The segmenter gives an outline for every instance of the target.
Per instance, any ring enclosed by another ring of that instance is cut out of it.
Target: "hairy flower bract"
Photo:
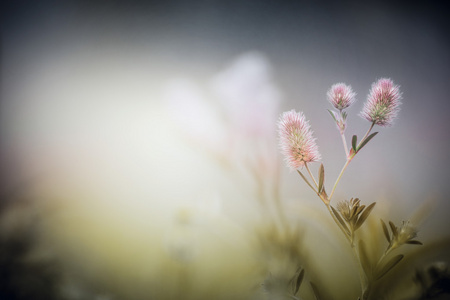
[[[336,109],[341,110],[342,110],[348,107],[355,102],[355,95],[356,95],[352,90],[351,86],[347,85],[343,83],[338,83],[333,85],[327,93],[327,97],[329,101]]]
[[[360,116],[373,123],[380,126],[391,126],[400,109],[401,101],[401,93],[398,85],[394,85],[393,80],[386,78],[380,78],[377,82],[373,83],[367,100],[362,111],[361,110]]]
[[[294,170],[304,166],[305,163],[318,161],[321,157],[319,151],[308,122],[302,112],[299,113],[294,110],[283,113],[278,123],[279,132],[280,146],[289,167]]]

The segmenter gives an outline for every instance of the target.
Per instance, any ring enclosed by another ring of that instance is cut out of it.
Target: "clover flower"
[[[280,146],[289,167],[294,170],[304,166],[305,163],[318,161],[321,157],[314,137],[309,124],[302,112],[298,113],[294,110],[283,113],[278,123],[279,132]]]
[[[423,245],[420,241],[414,239],[417,237],[417,228],[408,221],[403,221],[400,227],[395,226],[393,222],[389,221],[389,226],[391,230],[392,234],[390,234],[386,225],[382,219],[381,224],[386,238],[389,243],[388,250],[391,250],[406,244]]]
[[[356,95],[352,90],[351,86],[347,85],[343,83],[338,83],[333,85],[327,93],[327,97],[330,103],[337,109],[341,111],[342,110],[348,107],[355,102],[355,95]]]
[[[399,244],[401,244],[410,243],[413,239],[417,237],[417,228],[412,225],[409,221],[403,221],[401,227],[400,227],[397,240]]]
[[[367,100],[362,111],[361,110],[360,116],[373,123],[380,126],[391,126],[400,109],[401,101],[400,103],[401,93],[398,85],[394,85],[393,80],[386,78],[380,78],[377,82],[373,83]]]

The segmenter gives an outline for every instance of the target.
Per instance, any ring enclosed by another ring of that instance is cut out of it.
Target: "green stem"
[[[356,154],[356,153],[351,154],[353,155],[347,155],[347,160],[342,169],[336,181],[330,194],[328,198],[329,201],[331,201],[331,199],[342,176],[349,164]],[[373,122],[364,136],[361,140],[357,147],[358,149],[361,144],[367,137],[370,133],[375,124],[375,122]],[[345,138],[342,133],[342,137],[343,136],[345,140]],[[345,141],[344,144],[345,146]]]
[[[364,136],[360,141],[357,147],[357,150],[361,144],[367,137],[369,135],[375,124],[375,122],[373,122]]]
[[[308,166],[308,165],[305,161],[305,166],[308,172],[314,183],[316,187],[317,189],[318,187],[318,185]]]
[[[365,274],[364,270],[362,266],[361,260],[359,256],[359,254],[354,244],[352,242],[351,247],[353,252],[355,256],[358,261],[358,268],[360,279],[361,289],[362,299],[365,299],[367,293],[368,296],[369,284],[370,286],[370,284],[368,279]]]
[[[334,221],[338,226],[350,244],[353,253],[358,262],[358,268],[360,279],[362,298],[363,300],[365,294],[368,294],[368,292],[370,284],[364,272],[360,258],[357,249],[354,244],[354,233],[353,228],[350,228],[351,233],[350,237],[347,233],[336,217],[331,209],[330,204],[326,205],[328,210]]]
[[[346,139],[344,134],[345,133],[341,132],[341,138],[343,143],[346,156],[347,158],[349,155],[349,151],[347,145]]]
[[[341,224],[337,219],[332,210],[329,204],[326,204],[326,206],[328,210],[334,221],[338,226],[343,233],[346,238],[349,242],[351,242],[350,238],[346,231]]]
[[[329,201],[331,201],[332,197],[341,178],[346,169],[353,158],[354,156],[352,157],[348,157],[346,162],[343,167],[336,181],[330,194],[328,198]]]
[[[391,252],[391,251],[395,249],[396,248],[391,247],[391,245],[389,245],[389,246],[380,258],[376,264],[375,267],[376,269],[384,260]]]
[[[349,152],[346,140],[344,133],[345,127],[345,122],[343,117],[342,110],[340,110],[341,121],[344,123],[344,127],[339,127],[338,125],[340,133],[344,147],[345,153],[347,158],[349,156]]]

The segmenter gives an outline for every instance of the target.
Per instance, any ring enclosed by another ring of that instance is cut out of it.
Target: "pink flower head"
[[[298,113],[294,110],[283,113],[278,123],[280,143],[280,146],[289,167],[294,170],[304,166],[308,162],[314,162],[320,160],[320,154],[309,124],[302,112]]]
[[[391,126],[399,111],[401,103],[401,93],[398,85],[395,85],[391,79],[381,78],[377,82],[373,83],[367,100],[362,111],[361,110],[360,116],[373,123],[380,126]]]
[[[327,97],[329,101],[336,109],[341,110],[342,110],[348,107],[355,102],[355,95],[356,95],[352,90],[351,86],[347,85],[343,83],[338,83],[333,85],[327,93]]]

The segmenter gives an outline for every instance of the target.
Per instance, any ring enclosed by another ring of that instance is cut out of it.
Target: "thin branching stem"
[[[333,196],[337,186],[342,176],[349,164],[356,154],[352,155],[353,156],[347,155],[347,160],[342,169],[337,179],[329,196],[329,200],[331,201],[332,196]],[[369,135],[375,124],[375,122],[373,122],[364,136],[357,147],[358,149],[361,144],[367,137]],[[344,144],[345,146],[345,141]]]
[[[345,127],[345,121],[342,129],[341,126],[339,129],[343,144],[346,156],[347,157],[349,156],[349,152],[346,140],[344,133]],[[341,119],[341,120],[345,119],[343,117],[342,110],[340,111]]]
[[[383,254],[378,261],[375,266],[375,268],[379,266],[377,265],[380,265],[384,260],[395,248],[391,247],[391,245],[389,245],[385,252]]]
[[[318,187],[318,185],[308,166],[308,165],[305,161],[305,164],[304,164],[307,170],[307,172],[308,172],[316,187],[317,189]]]
[[[351,242],[350,238],[346,231],[337,219],[332,210],[330,205],[329,204],[325,204],[330,214],[335,222],[343,233],[346,238],[349,242]]]
[[[346,139],[343,131],[340,132],[341,136],[344,147],[345,153],[347,158],[349,155],[349,151],[347,145]]]
[[[352,158],[349,157],[343,167],[338,177],[328,198],[329,200],[330,202],[331,200],[333,195],[340,180],[342,176],[352,159]]]
[[[351,246],[352,250],[358,262],[358,268],[360,279],[361,289],[362,299],[364,299],[364,295],[368,289],[369,283],[369,281],[365,274],[359,254],[357,249],[353,242],[352,241]]]
[[[330,205],[326,204],[328,210],[334,221],[338,226],[350,244],[353,253],[358,262],[358,268],[360,279],[361,289],[363,296],[364,294],[368,288],[369,283],[367,279],[366,278],[359,254],[356,247],[354,243],[354,232],[352,228],[350,228],[351,234],[350,232],[350,237],[349,235],[337,219],[332,210]]]
[[[364,136],[360,141],[360,142],[357,147],[357,149],[359,148],[362,143],[367,137],[369,135],[375,124],[375,122],[373,122]]]

